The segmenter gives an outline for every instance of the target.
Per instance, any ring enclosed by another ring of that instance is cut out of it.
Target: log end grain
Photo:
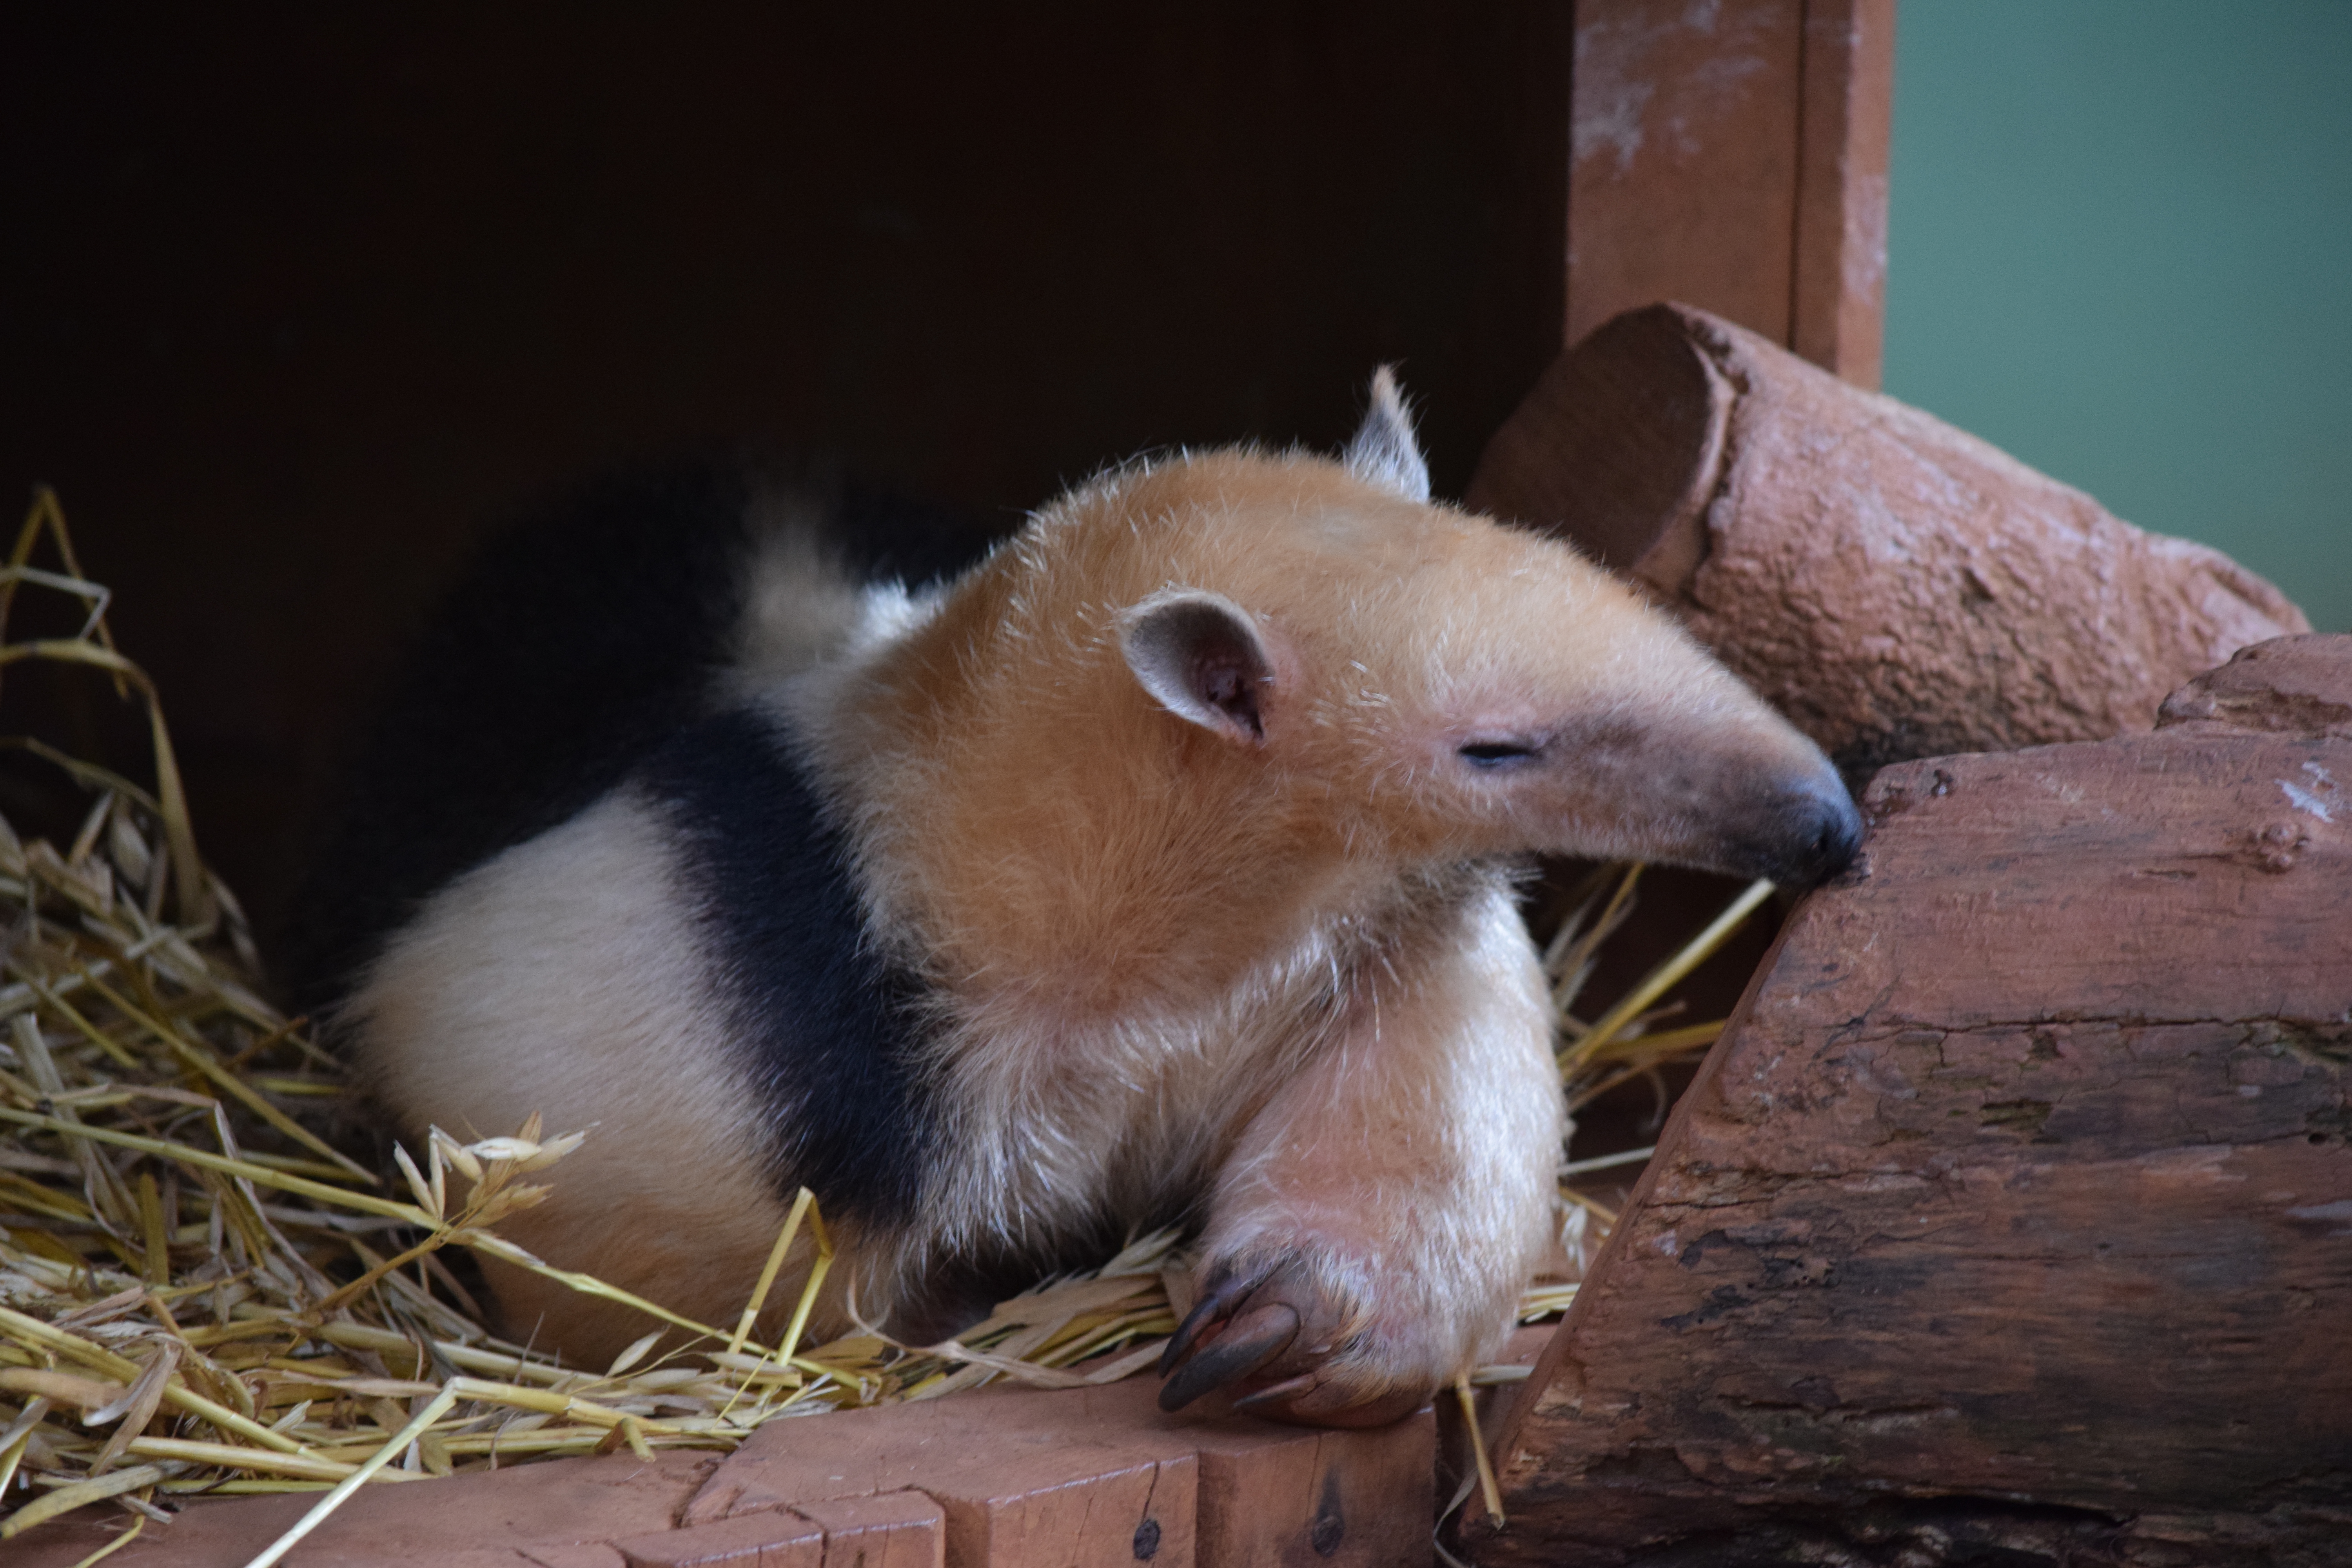
[[[1473,507],[1559,533],[1644,584],[1737,671],[1859,778],[1885,763],[1935,754],[2099,739],[2149,728],[2165,694],[2251,643],[2310,630],[2307,620],[2276,588],[2206,546],[2146,533],[2111,516],[2094,500],[1920,411],[1845,383],[1753,333],[1689,307],[1662,304],[1618,317],[1559,359],[1488,445],[1468,494]]]

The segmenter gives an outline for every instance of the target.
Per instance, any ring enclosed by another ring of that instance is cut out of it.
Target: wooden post
[[[1802,357],[1857,385],[1876,389],[1881,377],[1893,65],[1894,0],[1805,0],[1803,30],[1791,319],[1788,345]]]
[[[1574,16],[1564,348],[1622,311],[1668,300],[1696,305],[1759,332],[1862,386],[1878,384],[1895,0],[1579,0]]]

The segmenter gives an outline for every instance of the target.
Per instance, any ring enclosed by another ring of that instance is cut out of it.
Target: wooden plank
[[[934,1482],[930,1493],[945,1509],[947,1568],[1028,1568],[1046,1563],[1074,1568],[1126,1568],[1136,1561],[1187,1568],[1192,1563],[1193,1467],[1191,1455],[1171,1460],[1109,1464],[1072,1448],[1067,1474],[1061,1480],[1040,1479],[1034,1471],[998,1474],[993,1468],[960,1469]]]
[[[1664,1134],[1647,1174],[1517,1409],[1503,1458],[1511,1525],[1468,1531],[1481,1563],[1614,1563],[1706,1531],[1805,1541],[1890,1561],[1931,1538],[2070,1563],[2319,1562],[2352,1531],[2352,1343],[2328,1328],[2352,1317],[2352,740],[2329,728],[2352,710],[2352,637],[2301,637],[2255,648],[2168,706],[2169,728],[2096,743],[1924,760],[1884,770],[1864,800],[1873,826],[1863,863],[1803,904]],[[2249,695],[2270,669],[2293,689],[2269,706]],[[2328,723],[2295,733],[2297,712]]]
[[[725,1460],[683,1514],[687,1525],[747,1513],[918,1489],[944,1509],[947,1568],[1050,1562],[1116,1568],[1143,1559],[1160,1568],[1190,1568],[1194,1560],[1197,1476],[1193,1442],[1177,1424],[1158,1412],[1148,1379],[1063,1394],[984,1392],[933,1403],[838,1413],[815,1421],[771,1423]]]
[[[1626,310],[1669,299],[1700,306],[1785,343],[1790,332],[1804,0],[1580,0],[1576,10],[1570,118],[1566,344]]]
[[[1137,1378],[1102,1388],[1055,1392],[1006,1390],[769,1424],[731,1456],[663,1455],[648,1465],[630,1456],[558,1461],[399,1487],[363,1489],[304,1545],[314,1559],[362,1568],[407,1560],[594,1568],[718,1563],[795,1563],[805,1568],[1032,1568],[1035,1564],[1193,1568],[1192,1564],[1417,1568],[1429,1561],[1435,1448],[1431,1412],[1381,1430],[1319,1431],[1221,1414],[1160,1412],[1155,1379]],[[110,1561],[180,1568],[237,1568],[314,1500],[308,1495],[192,1502],[165,1535],[149,1532]],[[112,1538],[112,1521],[88,1510],[12,1544],[11,1568],[68,1568]]]
[[[1199,1454],[1199,1562],[1215,1568],[1294,1568],[1309,1562],[1339,1568],[1417,1568],[1431,1562],[1431,1530],[1434,1513],[1434,1416],[1426,1409],[1402,1423],[1374,1430],[1328,1431],[1273,1426],[1255,1420],[1230,1417],[1189,1428]]]
[[[627,1568],[823,1568],[826,1559],[826,1531],[820,1525],[789,1511],[739,1516],[683,1530],[668,1530],[616,1542]]]
[[[825,1541],[823,1568],[943,1568],[946,1533],[944,1513],[937,1502],[919,1491],[909,1490],[872,1497],[800,1503],[793,1511],[824,1527]]]
[[[1856,385],[1876,390],[1881,378],[1895,0],[1805,0],[1790,346],[1800,355]]]
[[[716,1468],[712,1455],[667,1452],[649,1464],[625,1453],[613,1456],[554,1460],[404,1485],[362,1487],[300,1544],[293,1563],[360,1565],[404,1561],[461,1563],[467,1552],[509,1557],[516,1568],[528,1568],[523,1549],[536,1557],[581,1549],[574,1561],[618,1565],[619,1558],[600,1543],[667,1529]],[[105,1560],[114,1568],[240,1568],[315,1504],[320,1494],[310,1492],[187,1501],[167,1529],[151,1522],[137,1539]],[[10,1542],[0,1556],[11,1568],[68,1568],[115,1537],[122,1515],[110,1508],[84,1509]]]
[[[1881,352],[1895,7],[1892,0],[1583,0],[1576,6],[1570,105],[1567,275],[1562,347],[1572,345],[1621,312],[1669,300],[1696,306],[1758,332],[1861,386],[1877,386]]]

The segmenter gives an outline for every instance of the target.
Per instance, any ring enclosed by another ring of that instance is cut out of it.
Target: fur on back
[[[551,1129],[594,1128],[548,1204],[512,1221],[517,1241],[718,1322],[740,1303],[798,1184],[841,1218],[844,1257],[818,1331],[845,1327],[846,1293],[910,1334],[953,1327],[1045,1269],[1087,1263],[1139,1227],[1189,1221],[1212,1274],[1284,1279],[1328,1402],[1396,1415],[1492,1344],[1548,1236],[1563,1123],[1543,982],[1512,895],[1517,858],[1538,850],[1735,866],[1812,852],[1828,764],[1675,627],[1567,547],[1427,501],[1425,472],[1391,382],[1345,461],[1234,449],[1128,465],[1061,499],[949,584],[871,581],[824,505],[700,493],[711,531],[657,595],[680,619],[676,646],[637,649],[605,628],[577,668],[550,650],[490,672],[541,671],[548,686],[491,695],[468,712],[519,723],[526,760],[499,763],[487,818],[440,842],[329,944],[360,976],[341,1017],[372,1081],[407,1128],[496,1131],[536,1109]],[[631,1316],[502,1275],[501,1301],[592,1360],[643,1331]],[[386,831],[457,804],[459,769],[379,782]],[[574,716],[580,765],[565,770],[545,692],[590,708],[598,681],[626,668],[615,713]],[[445,642],[492,622],[513,572],[462,597]],[[1232,645],[1205,696],[1185,688],[1194,632]],[[593,620],[625,589],[583,592],[561,614]],[[415,693],[463,688],[461,658]]]

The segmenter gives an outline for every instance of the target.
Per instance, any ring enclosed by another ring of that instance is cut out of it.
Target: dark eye
[[[1458,754],[1475,767],[1489,770],[1507,768],[1536,759],[1540,750],[1532,744],[1517,742],[1494,741],[1472,742],[1460,747]]]

